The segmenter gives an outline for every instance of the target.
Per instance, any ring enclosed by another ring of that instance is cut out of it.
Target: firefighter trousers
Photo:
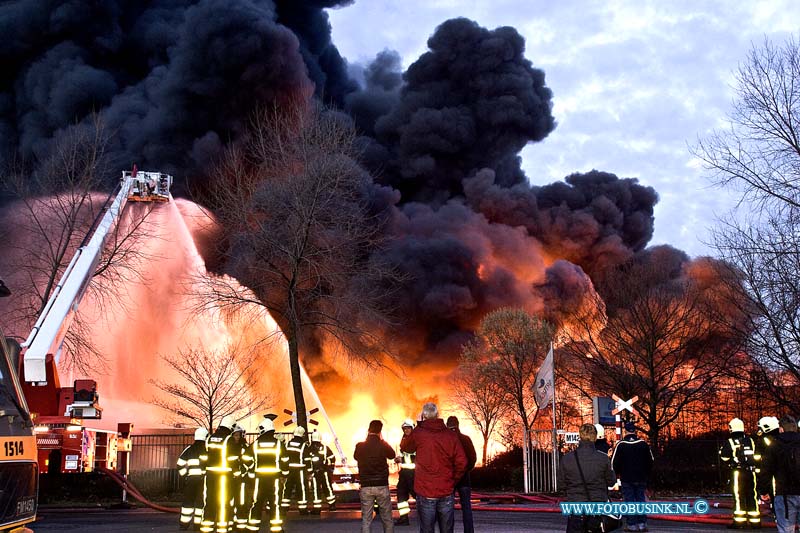
[[[204,509],[204,494],[205,482],[203,474],[185,477],[183,497],[179,521],[181,529],[186,529],[192,524],[199,526],[202,520]]]
[[[319,470],[314,472],[313,477],[315,500],[324,501],[330,506],[334,506],[336,498],[333,492],[331,477],[331,467],[324,467]]]
[[[760,524],[761,518],[758,503],[758,496],[756,492],[756,480],[754,471],[747,469],[734,469],[731,474],[732,492],[734,497],[733,524],[739,526]]]
[[[206,503],[203,520],[201,524],[201,531],[208,533],[214,532],[219,533],[227,533],[232,530],[233,523],[233,495],[231,494],[232,482],[232,475],[228,473],[208,472],[206,478]]]
[[[269,531],[274,532],[281,532],[283,524],[281,502],[282,494],[282,479],[281,474],[277,473],[261,474],[257,475],[254,481],[253,493],[253,502],[249,511],[248,524],[248,529],[252,531],[258,531],[261,525],[262,519],[262,514],[266,506],[269,519]]]
[[[289,474],[283,487],[281,505],[285,508],[290,508],[292,496],[296,499],[297,505],[299,510],[304,511],[308,510],[308,472],[305,468],[290,467]]]
[[[252,503],[254,479],[249,477],[245,474],[234,476],[233,481],[233,494],[234,498],[233,509],[233,519],[236,529],[240,531],[247,530],[247,526],[249,513]]]
[[[410,507],[408,501],[410,496],[413,495],[416,499],[416,495],[414,491],[414,478],[415,470],[401,467],[399,473],[397,488],[397,506],[399,514],[401,518],[408,515],[410,512]]]

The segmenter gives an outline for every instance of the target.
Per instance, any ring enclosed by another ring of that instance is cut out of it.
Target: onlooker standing
[[[780,418],[780,426],[782,433],[778,434],[766,451],[762,459],[762,464],[758,478],[758,490],[762,500],[767,500],[773,487],[771,480],[775,480],[775,495],[773,504],[776,517],[777,528],[779,533],[794,532],[796,527],[800,525],[800,435],[796,419],[788,414]]]
[[[635,423],[629,421],[624,424],[625,436],[617,444],[612,457],[612,468],[621,481],[621,488],[625,502],[646,502],[646,489],[653,462],[653,456],[649,445],[636,435]],[[625,531],[647,531],[647,515],[628,515]]]
[[[373,519],[374,507],[377,504],[383,527],[385,532],[394,533],[388,479],[389,474],[388,461],[394,459],[395,455],[394,451],[390,445],[382,439],[381,434],[383,423],[379,420],[372,420],[368,427],[368,434],[366,440],[357,444],[354,453],[354,457],[358,464],[359,474],[361,484],[360,497],[362,519],[361,526],[362,533],[368,533]]]
[[[470,472],[475,466],[477,459],[476,451],[470,437],[461,433],[459,429],[459,419],[455,416],[449,416],[446,422],[447,427],[458,435],[460,441],[467,458],[467,470],[461,478],[455,485],[455,489],[459,497],[459,501],[461,506],[463,527],[464,533],[474,533],[474,528],[472,511],[471,506],[471,489]]]
[[[595,443],[597,436],[596,428],[591,424],[583,424],[579,429],[580,442],[578,448],[562,457],[558,471],[558,486],[563,487],[566,493],[565,500],[572,502],[582,502],[586,501],[603,502],[608,501],[608,487],[614,484],[616,479],[608,455],[595,449]],[[583,533],[587,526],[587,517],[580,515],[568,515],[566,533]]]
[[[402,437],[401,452],[416,452],[415,490],[421,533],[433,533],[437,522],[441,533],[452,533],[454,529],[454,487],[467,470],[467,458],[460,440],[456,434],[448,429],[442,419],[438,417],[438,407],[432,403],[426,403],[422,408],[421,421],[410,435]]]

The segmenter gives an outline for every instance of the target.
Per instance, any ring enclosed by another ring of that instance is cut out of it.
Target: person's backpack
[[[789,442],[784,441],[782,447],[783,467],[786,474],[786,479],[800,479],[800,440],[787,441]]]

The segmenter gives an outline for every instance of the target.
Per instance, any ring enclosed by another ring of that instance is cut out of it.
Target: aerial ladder
[[[64,401],[66,389],[59,389],[56,366],[67,331],[101,257],[107,237],[114,231],[128,201],[147,202],[169,202],[172,176],[158,172],[142,172],[134,166],[132,171],[124,171],[115,197],[102,214],[102,218],[90,233],[90,238],[81,245],[68,265],[26,340],[20,344],[0,333],[0,437],[0,479],[3,485],[0,495],[0,532],[27,532],[25,525],[36,519],[38,484],[38,453],[30,402],[63,408],[64,413],[54,413],[67,419],[100,418],[101,411],[93,380],[76,380],[74,394],[69,394],[69,401]],[[37,388],[51,389],[60,399],[33,393]],[[13,291],[0,282],[0,297],[8,297]],[[23,357],[24,384],[19,380],[20,358]],[[40,397],[48,397],[43,402]]]

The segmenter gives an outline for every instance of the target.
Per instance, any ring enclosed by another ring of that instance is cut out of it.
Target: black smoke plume
[[[402,73],[400,56],[385,50],[369,65],[360,68],[346,63],[333,43],[326,8],[346,6],[349,0],[165,0],[153,2],[72,0],[68,2],[24,0],[0,5],[0,64],[0,169],[23,160],[34,173],[60,136],[88,125],[96,112],[111,135],[110,155],[121,169],[137,165],[169,172],[184,180],[214,179],[209,171],[223,147],[238,139],[254,106],[315,97],[345,113],[359,133],[365,167],[374,175],[373,207],[388,213],[391,246],[383,253],[410,278],[396,302],[404,323],[395,348],[410,363],[437,357],[452,359],[487,311],[510,304],[539,312],[548,307],[576,305],[589,283],[606,269],[641,254],[652,235],[656,192],[636,181],[600,171],[571,175],[548,186],[532,186],[521,168],[520,149],[553,133],[556,123],[544,72],[526,57],[524,38],[511,26],[490,30],[464,18],[445,21],[428,40],[428,50]],[[553,177],[534,176],[537,183]]]

